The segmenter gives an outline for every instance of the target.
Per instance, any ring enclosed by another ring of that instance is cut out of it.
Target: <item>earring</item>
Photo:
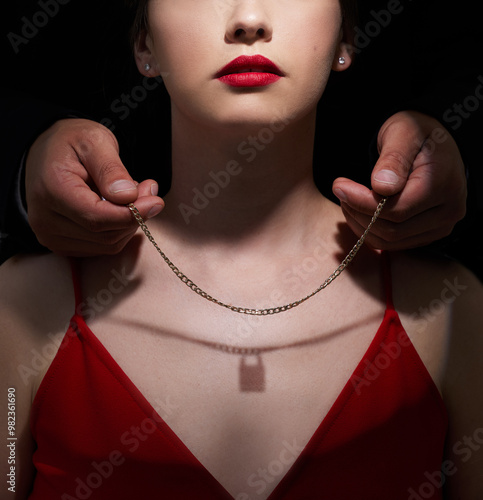
[[[339,57],[340,58],[338,60],[339,64],[343,65],[347,62],[346,61],[344,57]]]
[[[144,67],[145,70],[148,71],[152,68],[151,67],[147,62]]]

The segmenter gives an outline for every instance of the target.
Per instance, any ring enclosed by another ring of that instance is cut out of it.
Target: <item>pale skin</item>
[[[158,0],[149,4],[149,31],[139,38],[135,56],[141,73],[148,62],[154,72],[168,73],[165,83],[172,99],[173,133],[173,183],[163,212],[148,224],[163,249],[187,275],[219,299],[246,307],[267,307],[294,300],[311,291],[334,270],[355,241],[340,208],[321,196],[312,182],[311,165],[316,105],[332,68],[340,71],[337,60],[342,55],[350,62],[343,38],[339,5],[335,0],[309,0],[301,4],[289,1],[263,0],[237,2],[216,17],[205,3],[185,0]],[[278,477],[257,493],[246,480],[281,454],[284,440],[303,448],[325,416],[366,350],[382,320],[385,308],[379,253],[364,247],[349,269],[325,291],[299,307],[277,316],[251,320],[210,304],[181,285],[141,233],[116,256],[87,259],[82,264],[83,296],[92,297],[107,284],[112,269],[126,269],[130,283],[106,308],[89,318],[88,325],[155,408],[157,399],[171,403],[164,420],[233,497],[266,499],[282,477]],[[477,280],[459,265],[399,254],[393,257],[394,299],[404,325],[448,407],[451,422],[446,459],[453,459],[453,444],[483,426],[483,410],[478,383],[483,375],[478,355],[483,347],[481,303],[483,291]],[[32,441],[28,431],[28,414],[31,403],[48,365],[25,384],[15,368],[20,364],[31,364],[32,349],[43,350],[48,332],[61,334],[73,311],[74,301],[68,260],[54,256],[13,259],[0,269],[0,297],[0,359],[2,385],[17,387],[17,428],[23,437],[18,448],[20,467],[17,499],[25,499],[34,475],[31,464]],[[187,225],[178,208],[180,203],[191,203],[194,189],[229,162],[241,139],[273,122],[275,109],[280,122],[288,123],[268,147]],[[213,77],[222,66],[241,54],[262,54],[274,61],[286,74],[279,82],[262,90],[246,92],[230,89]],[[238,391],[238,358],[198,345],[196,339],[240,347],[281,346],[307,339],[308,345],[300,349],[280,349],[265,356],[267,387],[263,393],[245,393]],[[478,452],[445,483],[448,498],[469,500],[483,495]],[[455,301],[446,300],[431,321],[420,322],[414,314],[440,296],[443,280],[456,277],[467,287]],[[296,274],[295,267],[315,255],[318,269],[291,286],[279,277]],[[288,466],[297,457],[284,455]]]

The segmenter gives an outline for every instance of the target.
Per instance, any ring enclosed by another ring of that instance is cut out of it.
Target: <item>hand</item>
[[[455,224],[464,217],[466,210],[466,178],[464,165],[457,145],[445,128],[435,118],[413,111],[404,111],[391,116],[383,125],[378,135],[378,147],[380,156],[373,170],[371,180],[373,191],[348,179],[340,178],[334,181],[333,192],[339,199],[348,224],[355,233],[360,235],[368,224],[382,195],[390,197],[379,219],[365,240],[374,248],[390,250],[400,250],[426,245],[450,234]]]
[[[57,122],[37,138],[29,151],[26,162],[26,194],[29,222],[40,243],[53,251],[63,255],[82,256],[105,254],[114,254],[121,251],[139,227],[132,217],[129,209],[123,205],[134,202],[145,220],[156,215],[164,208],[164,201],[157,196],[158,186],[154,180],[146,180],[139,184],[134,182],[120,160],[117,140],[110,130],[94,121],[79,119],[65,119]]]

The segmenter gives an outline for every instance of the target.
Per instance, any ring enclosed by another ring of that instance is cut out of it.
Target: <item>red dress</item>
[[[146,400],[88,327],[82,317],[75,313],[59,350],[39,388],[32,407],[31,428],[37,447],[33,459],[37,472],[30,500],[147,500],[156,499],[179,500],[233,500],[233,498],[195,457]],[[442,490],[428,479],[440,470],[448,421],[446,410],[437,388],[404,330],[392,304],[390,280],[386,271],[387,308],[381,324],[372,342],[332,407],[298,458],[270,496],[268,500],[397,500],[442,499]],[[79,280],[73,274],[77,304],[81,303]]]

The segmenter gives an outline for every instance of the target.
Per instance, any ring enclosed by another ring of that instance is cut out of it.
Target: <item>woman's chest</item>
[[[162,322],[147,315],[134,321],[120,313],[106,316],[93,322],[90,326],[112,357],[186,448],[235,498],[242,492],[254,492],[254,484],[260,484],[255,498],[266,498],[298,458],[304,448],[316,432],[363,357],[379,326],[383,312],[374,310],[362,321],[323,321],[319,318],[309,321],[288,319],[252,318],[234,315],[228,320],[218,316],[198,315],[181,318],[175,313],[164,313]]]

